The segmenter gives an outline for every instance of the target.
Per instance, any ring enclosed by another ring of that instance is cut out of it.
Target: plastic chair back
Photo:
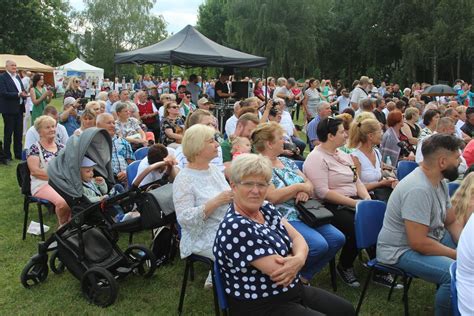
[[[376,245],[378,236],[383,224],[384,214],[385,216],[386,206],[385,202],[374,200],[359,201],[356,207],[355,222],[355,230],[357,249],[366,249],[372,246]]]
[[[135,158],[137,160],[141,160],[147,156],[149,149],[149,147],[143,147],[141,148],[140,148],[134,152]]]
[[[298,160],[294,160],[295,165],[296,164],[300,171],[303,171],[303,167],[304,161]]]
[[[456,182],[451,182],[447,184],[449,185],[448,186],[449,196],[452,197],[458,188],[459,188],[460,184]]]
[[[457,262],[455,261],[451,264],[450,268],[451,282],[451,302],[453,313],[454,316],[461,316],[460,312],[458,308],[458,301],[456,283],[456,276]]]
[[[400,161],[399,163],[398,161],[397,172],[397,177],[399,181],[400,181],[418,167],[418,165],[416,162],[410,161]]]
[[[126,172],[127,174],[127,180],[128,188],[130,189],[135,178],[137,174],[139,165],[141,161],[142,160],[137,160],[128,165]]]
[[[221,274],[217,260],[215,260],[213,268],[214,270],[214,284],[217,295],[219,306],[221,310],[226,310],[228,309],[228,305],[224,288],[224,284],[222,279]]]

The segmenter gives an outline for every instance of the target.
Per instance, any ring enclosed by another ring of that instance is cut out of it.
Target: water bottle
[[[392,157],[388,156],[387,155],[385,163],[388,165],[393,166],[392,163],[391,158]]]

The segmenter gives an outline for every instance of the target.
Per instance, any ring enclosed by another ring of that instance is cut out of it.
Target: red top
[[[146,114],[153,114],[153,105],[151,100],[149,100],[144,104],[137,103],[137,106],[139,110],[139,115],[142,116]],[[148,124],[156,122],[156,116],[152,117],[151,117],[144,119],[142,119],[143,123]]]

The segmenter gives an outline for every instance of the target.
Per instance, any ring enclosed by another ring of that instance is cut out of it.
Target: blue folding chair
[[[295,165],[296,164],[300,171],[303,171],[303,167],[304,161],[298,160],[294,160]]]
[[[458,308],[458,299],[456,283],[457,282],[456,277],[457,262],[455,261],[451,264],[450,268],[451,284],[451,301],[453,316],[461,316],[461,314]]]
[[[134,153],[136,161],[137,160],[141,160],[147,156],[149,149],[149,147],[144,147],[137,149]]]
[[[355,231],[357,248],[361,250],[373,247],[376,245],[378,236],[383,224],[384,215],[386,210],[386,205],[383,201],[369,200],[367,201],[361,201],[356,205],[355,224]],[[415,276],[405,272],[405,271],[396,267],[378,262],[377,259],[372,259],[367,264],[370,270],[363,288],[356,310],[357,315],[359,312],[371,278],[373,274],[374,269],[392,274],[396,276],[402,276],[404,288],[403,298],[405,315],[408,315],[408,291],[412,280]],[[397,278],[395,278],[387,298],[390,299]]]
[[[448,186],[449,196],[452,197],[458,188],[459,188],[460,184],[456,182],[451,182],[447,184],[449,185]]]
[[[412,161],[399,161],[397,167],[397,177],[399,181],[400,181],[418,167],[418,165],[416,162]]]
[[[127,175],[127,179],[128,189],[130,189],[132,185],[133,181],[137,174],[139,165],[141,161],[142,160],[137,160],[128,165],[128,166],[126,170]]]
[[[16,172],[18,184],[24,197],[23,209],[24,213],[23,230],[22,235],[22,239],[25,240],[26,236],[29,213],[29,205],[34,202],[37,206],[38,215],[38,219],[40,226],[40,234],[43,241],[45,240],[45,235],[43,223],[43,217],[42,206],[46,206],[48,208],[53,208],[54,206],[50,201],[36,197],[32,196],[31,191],[30,172],[26,161],[21,161],[17,166]]]
[[[214,285],[218,300],[219,306],[224,316],[228,316],[228,309],[229,309],[228,305],[225,291],[224,286],[221,275],[218,262],[217,263],[217,259],[214,263]]]

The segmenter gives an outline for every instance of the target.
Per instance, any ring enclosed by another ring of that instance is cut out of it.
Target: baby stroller
[[[31,258],[21,273],[21,283],[27,288],[46,280],[48,274],[48,252],[52,252],[49,262],[49,266],[54,273],[62,273],[66,267],[81,283],[81,291],[90,302],[103,307],[113,304],[118,294],[118,280],[133,272],[148,278],[152,276],[156,268],[156,258],[148,248],[140,245],[131,245],[123,252],[117,245],[117,232],[136,232],[144,229],[159,227],[173,221],[173,216],[162,216],[161,208],[139,207],[147,212],[143,217],[116,224],[107,210],[116,203],[133,203],[140,200],[146,200],[143,195],[148,194],[135,187],[131,191],[125,192],[103,202],[91,203],[83,194],[83,188],[80,173],[80,164],[84,156],[87,156],[97,164],[94,168],[110,184],[114,183],[111,162],[112,143],[109,135],[104,129],[89,128],[81,136],[69,138],[66,148],[48,166],[49,183],[66,201],[72,210],[72,220],[59,229],[47,241],[39,243],[38,253]]]

